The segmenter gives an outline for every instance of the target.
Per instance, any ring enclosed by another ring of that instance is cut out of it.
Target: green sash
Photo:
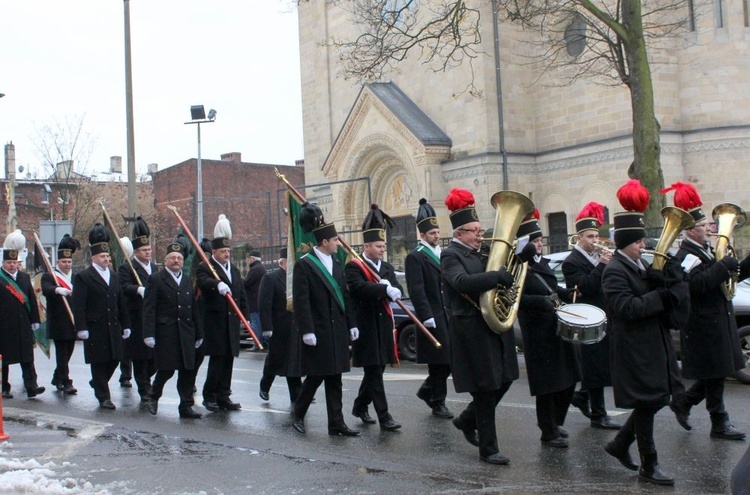
[[[422,253],[433,260],[434,261],[439,265],[440,265],[440,260],[431,249],[429,249],[425,246],[423,244],[419,244],[416,249],[417,251]]]
[[[326,278],[334,289],[337,297],[342,308],[345,312],[345,306],[343,294],[339,285],[337,282],[322,263],[317,257],[317,256],[309,252],[300,259],[309,259],[316,267]]]
[[[27,311],[31,314],[31,306],[30,301],[27,296],[12,278],[7,275],[4,270],[0,270],[0,279],[5,282],[7,290],[22,304],[26,307]]]

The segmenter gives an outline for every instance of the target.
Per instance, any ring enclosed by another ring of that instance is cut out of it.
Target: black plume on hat
[[[396,225],[391,218],[377,206],[379,205],[372,203],[369,211],[366,216],[362,226],[363,231],[374,229],[386,229],[386,223],[388,227],[392,228]]]
[[[206,253],[212,253],[213,248],[212,243],[210,239],[203,237],[200,243],[200,245],[201,249]]]
[[[65,234],[58,245],[58,249],[62,250],[63,249],[68,249],[74,252],[81,248],[80,242],[77,240],[72,238],[69,234]]]
[[[149,245],[150,241],[149,238],[150,234],[150,230],[147,224],[140,215],[138,216],[134,224],[132,231],[132,241],[134,249]]]
[[[188,239],[184,234],[180,233],[168,247],[167,250],[167,254],[174,252],[178,252],[184,256],[182,257],[187,257],[191,251],[191,247],[190,243]]]
[[[425,198],[421,198],[419,201],[419,206],[416,218],[416,221],[418,229],[422,234],[439,227],[438,226],[435,209],[429,204]]]
[[[322,210],[318,206],[312,203],[306,202],[301,205],[298,222],[301,228],[308,233],[325,224]]]
[[[189,240],[184,234],[180,233],[179,233],[174,242],[179,243],[183,246],[185,256],[188,256],[192,251],[192,246]]]
[[[110,235],[107,229],[100,223],[96,223],[89,231],[88,236],[90,246],[91,245],[102,243],[108,243],[110,239]]]

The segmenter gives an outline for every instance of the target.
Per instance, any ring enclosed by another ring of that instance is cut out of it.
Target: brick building
[[[242,162],[240,152],[221,154],[221,160],[202,159],[203,206],[204,216],[204,237],[213,238],[213,229],[219,214],[225,214],[232,225],[234,247],[269,248],[283,244],[287,236],[287,218],[284,214],[284,186],[275,175],[274,168],[278,168],[293,185],[304,186],[304,162],[300,161],[294,166],[252,163]],[[153,173],[154,201],[160,230],[169,231],[176,235],[179,230],[179,224],[167,206],[175,205],[196,236],[197,159],[193,158]],[[156,245],[157,253],[164,247]]]

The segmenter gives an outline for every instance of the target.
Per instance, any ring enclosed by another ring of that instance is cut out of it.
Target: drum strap
[[[533,273],[546,288],[550,294],[550,295],[554,295],[558,294],[551,288],[540,274],[536,273]]]

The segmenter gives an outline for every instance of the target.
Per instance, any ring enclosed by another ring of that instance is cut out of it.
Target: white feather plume
[[[26,240],[20,229],[16,229],[15,231],[7,235],[4,241],[3,245],[4,249],[15,250],[22,251],[26,246]]]
[[[134,251],[133,247],[132,242],[127,236],[124,236],[120,238],[120,246],[121,244],[123,251],[124,249],[124,254],[127,258],[131,258],[133,255]]]
[[[214,229],[214,238],[218,238],[225,237],[231,240],[232,236],[232,232],[229,220],[227,218],[225,214],[220,214],[217,222]]]

